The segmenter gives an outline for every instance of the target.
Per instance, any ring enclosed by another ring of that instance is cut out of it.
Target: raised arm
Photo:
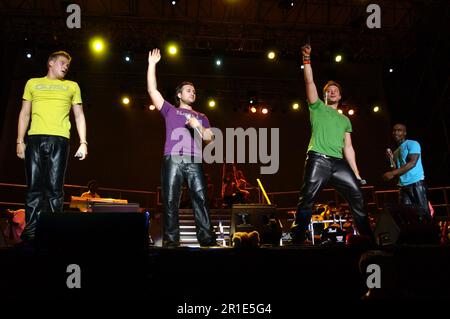
[[[304,69],[304,77],[306,88],[306,93],[308,102],[311,104],[315,103],[318,99],[318,95],[316,86],[313,79],[313,75],[310,58],[311,51],[311,47],[308,43],[302,47],[302,54]]]
[[[161,94],[157,89],[156,74],[156,64],[160,61],[161,57],[159,49],[154,49],[151,51],[149,51],[148,60],[147,83],[147,89],[153,104],[160,111],[164,103],[164,99]]]
[[[16,143],[16,153],[19,158],[24,159],[25,155],[25,145],[24,138],[30,122],[32,101],[23,100],[22,103],[22,107],[19,115],[18,124],[18,131]]]

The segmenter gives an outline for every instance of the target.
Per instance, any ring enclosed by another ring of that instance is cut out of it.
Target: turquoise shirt
[[[421,159],[421,149],[420,145],[417,141],[411,140],[405,140],[394,152],[394,159],[398,168],[404,165],[408,162],[408,155],[415,154],[419,155],[416,165],[410,170],[399,177],[399,185],[404,186],[409,185],[415,183],[424,179],[424,172]]]

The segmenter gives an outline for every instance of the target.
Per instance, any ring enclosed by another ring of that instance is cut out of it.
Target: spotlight
[[[373,112],[377,113],[378,112],[380,111],[380,107],[378,106],[374,106],[373,108]]]
[[[102,38],[98,37],[97,37],[90,39],[90,47],[93,52],[98,55],[103,53],[106,47],[106,43],[105,42]]]
[[[340,62],[342,61],[342,55],[339,54],[335,56],[335,62],[339,63]]]
[[[340,114],[344,114],[343,113],[342,109],[338,109],[338,111]]]
[[[171,5],[175,6],[179,1],[180,0],[171,0],[169,1]]]
[[[128,105],[130,104],[130,100],[129,97],[125,96],[123,97],[122,98],[122,104],[124,105]]]
[[[251,114],[252,113],[256,113],[257,111],[256,107],[252,106],[250,109]]]
[[[32,53],[30,52],[26,52],[26,55],[25,55],[27,59],[31,59],[32,57]]]
[[[269,51],[267,55],[268,59],[272,60],[275,59],[276,55],[274,51]]]
[[[350,116],[354,115],[354,110],[352,109],[351,108],[348,112],[348,113]]]
[[[208,103],[209,107],[212,108],[216,106],[216,103],[214,99],[210,99]]]
[[[217,67],[218,66],[221,66],[222,64],[222,60],[220,59],[216,59],[215,63]]]
[[[168,51],[169,55],[174,56],[178,53],[178,46],[175,44],[169,44],[167,48],[167,53]]]
[[[304,65],[301,65],[301,69],[304,69]]]
[[[269,111],[268,108],[264,107],[261,109],[261,113],[265,115],[268,114]]]
[[[389,73],[393,73],[394,69],[393,68],[389,68]]]
[[[150,112],[151,111],[154,111],[156,108],[152,103],[149,107]]]
[[[131,53],[129,52],[125,52],[123,56],[123,59],[125,63],[131,63],[133,61],[133,57]]]
[[[298,110],[300,107],[299,103],[293,103],[292,106],[293,111],[294,110]]]

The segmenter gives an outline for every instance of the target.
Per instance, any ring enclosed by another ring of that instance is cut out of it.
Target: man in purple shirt
[[[180,235],[178,210],[184,181],[187,181],[195,217],[197,238],[201,247],[216,246],[216,237],[211,223],[207,201],[207,188],[202,166],[202,141],[209,143],[215,138],[210,128],[209,122],[206,116],[193,110],[192,106],[196,99],[196,93],[193,84],[189,82],[183,82],[176,89],[176,103],[178,107],[173,106],[165,100],[157,89],[156,74],[156,64],[160,61],[161,57],[159,49],[153,49],[148,55],[147,89],[154,105],[165,119],[166,135],[162,172],[161,176],[164,211],[164,224],[163,247],[179,247]]]

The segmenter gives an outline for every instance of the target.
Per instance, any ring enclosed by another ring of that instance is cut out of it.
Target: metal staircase
[[[216,233],[218,246],[230,246],[230,236],[231,214],[231,209],[210,209],[210,214],[213,226]],[[180,247],[199,247],[196,235],[196,230],[194,217],[192,209],[180,209],[179,212],[180,234]]]

